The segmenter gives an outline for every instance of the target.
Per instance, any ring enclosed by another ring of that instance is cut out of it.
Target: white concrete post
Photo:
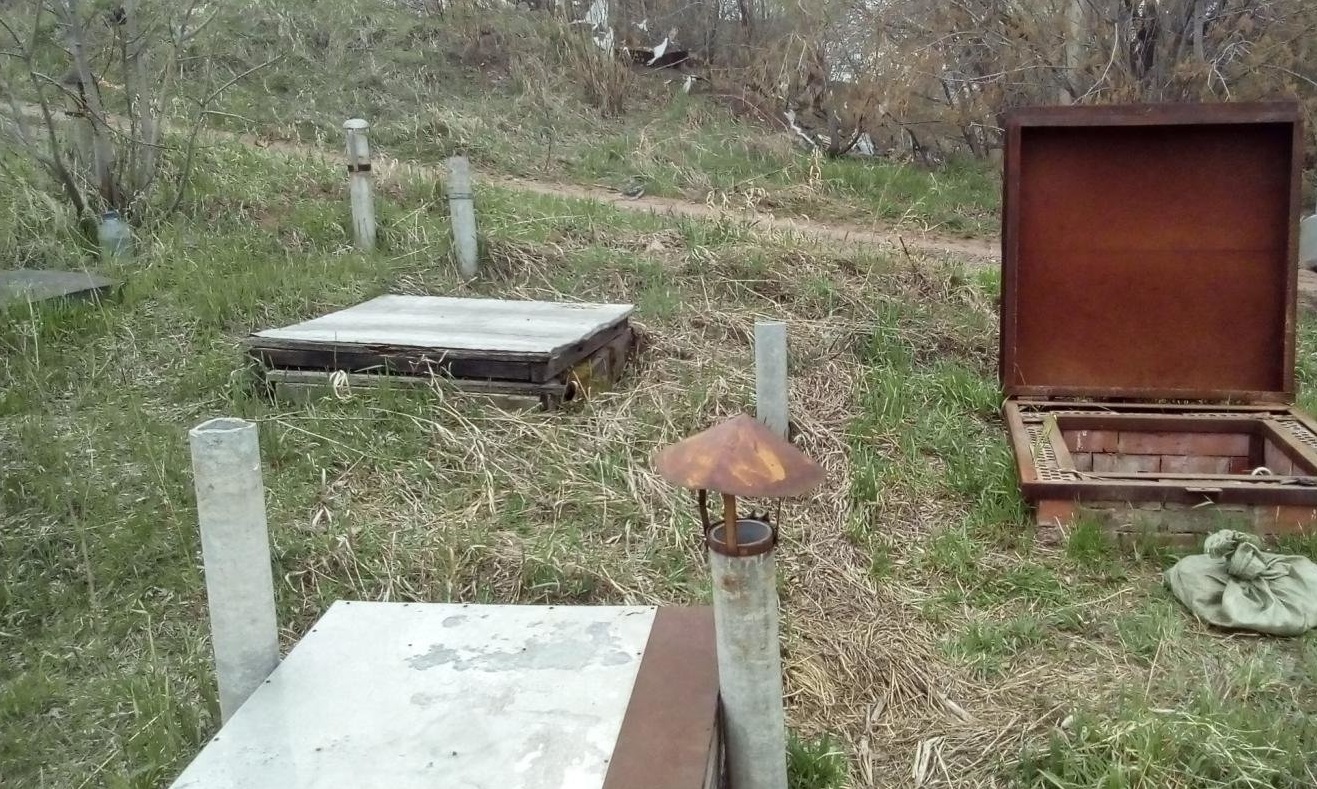
[[[1301,219],[1300,228],[1299,261],[1299,267],[1303,269],[1317,270],[1317,214]]]
[[[1070,85],[1077,85],[1077,79],[1075,73],[1079,66],[1082,54],[1081,40],[1084,33],[1084,8],[1082,0],[1066,0],[1063,49],[1063,65],[1065,81]],[[1058,90],[1058,104],[1072,104],[1073,98],[1067,88],[1063,87]]]
[[[369,123],[362,119],[350,119],[343,124],[346,136],[346,153],[350,184],[350,200],[355,242],[359,250],[370,252],[376,247],[376,221],[372,194],[370,154],[368,139]]]
[[[201,423],[189,432],[215,662],[222,722],[226,722],[279,663],[279,644],[257,426],[241,419],[220,418]]]
[[[774,550],[770,548],[754,556],[729,556],[710,549],[720,690],[725,716],[725,732],[730,784],[734,789],[787,789],[786,733],[779,637],[778,602]],[[761,521],[742,519],[737,522],[737,540],[742,547],[773,540],[771,529]],[[721,543],[721,523],[711,533],[712,541]]]
[[[782,321],[756,321],[754,339],[756,390],[756,416],[765,425],[785,439],[789,438],[787,325]]]
[[[454,248],[460,272],[464,278],[472,279],[478,274],[478,254],[476,220],[469,161],[463,156],[455,156],[447,159],[448,177],[447,189]]]

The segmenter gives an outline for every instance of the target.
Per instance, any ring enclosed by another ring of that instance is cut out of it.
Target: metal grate
[[[1292,417],[1278,417],[1273,420],[1278,426],[1283,428],[1295,439],[1311,449],[1317,450],[1317,435],[1299,420]]]
[[[1025,428],[1037,476],[1040,481],[1051,482],[1073,481],[1080,479],[1079,475],[1073,472],[1065,471],[1060,468],[1053,445],[1046,432],[1046,424],[1041,422],[1025,422]]]

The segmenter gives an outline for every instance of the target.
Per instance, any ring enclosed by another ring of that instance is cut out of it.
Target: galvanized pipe
[[[730,556],[718,551],[727,541],[726,524],[714,526],[709,532],[720,690],[725,717],[725,736],[731,786],[735,789],[787,789],[786,736],[779,638],[778,601],[772,528],[758,519],[740,519],[737,523],[737,540],[742,549],[760,552],[747,556]]]
[[[208,602],[222,722],[226,722],[279,664],[279,642],[257,428],[256,424],[239,419],[222,418],[205,421],[189,432]]]

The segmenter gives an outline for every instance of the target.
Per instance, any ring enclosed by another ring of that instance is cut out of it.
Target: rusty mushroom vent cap
[[[673,484],[690,489],[716,491],[727,495],[760,498],[779,498],[799,495],[813,489],[823,481],[824,472],[818,464],[749,415],[741,414],[660,451],[655,460],[659,475]]]

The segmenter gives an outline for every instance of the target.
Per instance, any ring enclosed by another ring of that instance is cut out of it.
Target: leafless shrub
[[[628,98],[633,89],[635,76],[628,64],[614,53],[605,51],[596,46],[591,39],[583,35],[570,34],[564,37],[562,54],[563,62],[569,73],[574,74],[582,88],[586,102],[607,117],[619,116],[625,112]]]
[[[158,0],[126,0],[109,6],[77,0],[20,0],[0,18],[0,100],[6,111],[0,118],[0,134],[10,139],[49,174],[88,230],[98,212],[115,210],[127,217],[141,217],[150,207],[168,213],[178,208],[184,196],[198,139],[214,102],[221,94],[260,66],[240,74],[220,76],[208,59],[197,55],[199,37],[206,34],[220,9],[205,9],[200,0],[179,4]],[[178,120],[184,130],[177,145],[165,135],[167,120]]]

